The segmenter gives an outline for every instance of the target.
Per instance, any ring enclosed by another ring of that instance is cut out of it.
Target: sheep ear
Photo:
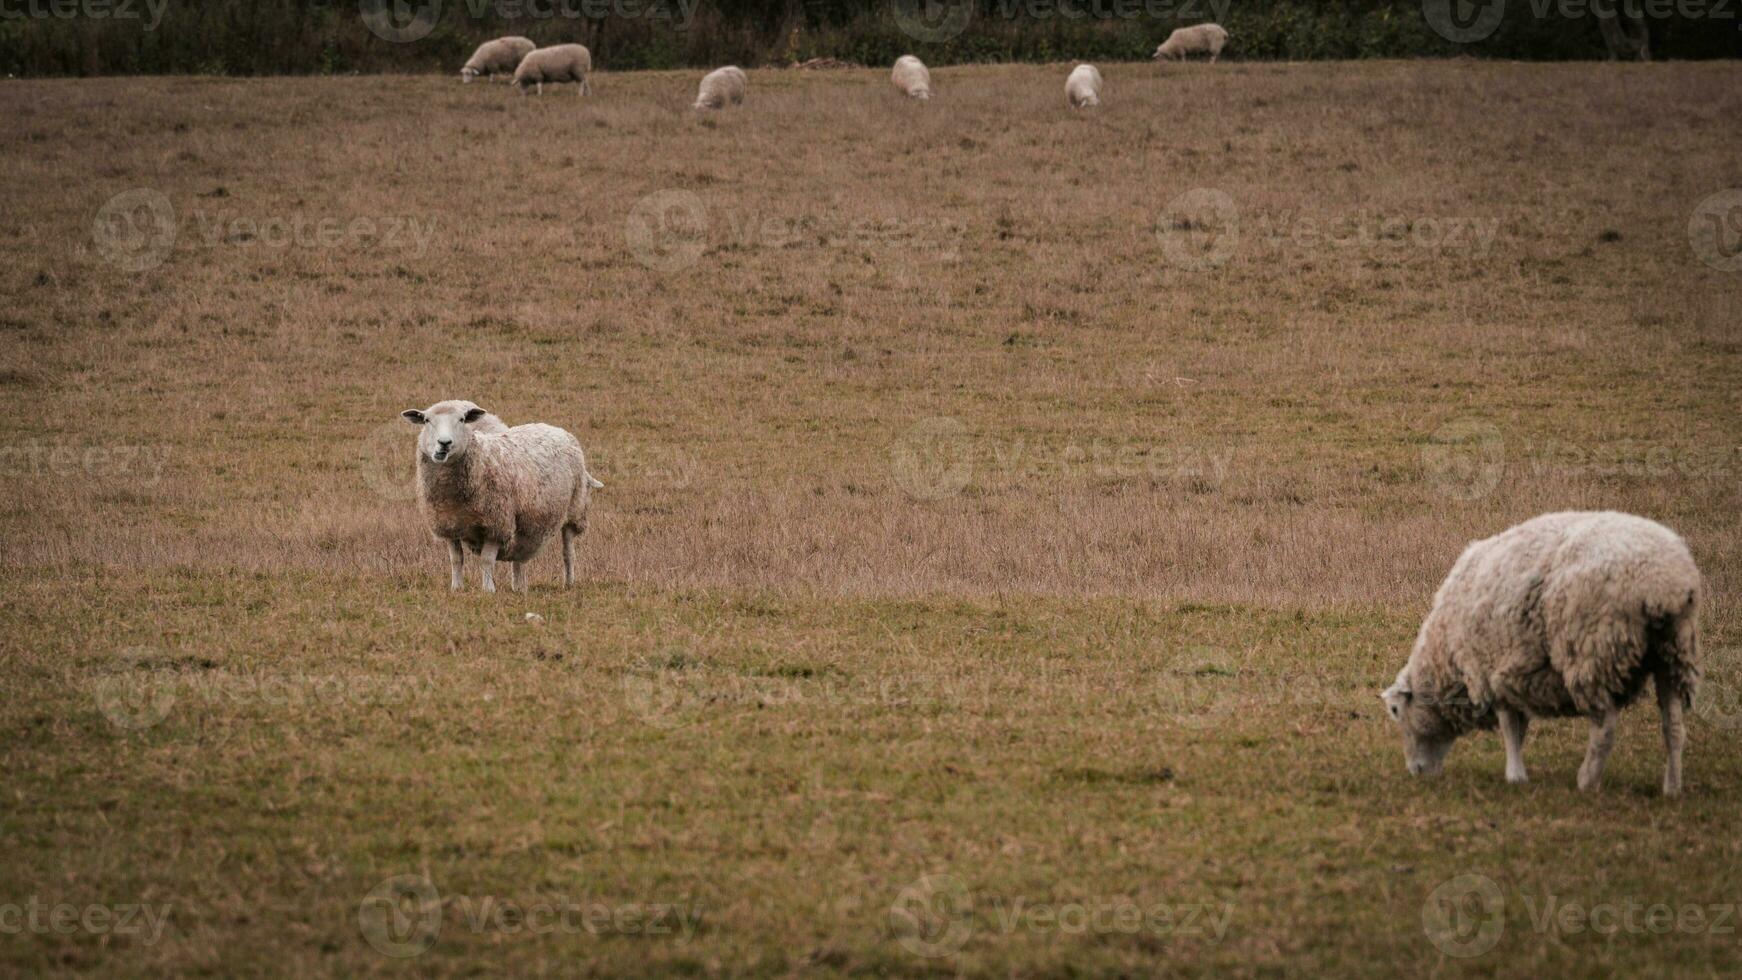
[[[462,420],[467,423],[472,423],[477,421],[488,413],[483,409],[476,407],[467,411]]]
[[[1389,715],[1394,719],[1400,719],[1403,707],[1411,701],[1413,693],[1406,679],[1400,675],[1393,685],[1380,693],[1379,697],[1386,706]]]
[[[423,412],[412,408],[401,413],[402,418],[415,425],[421,425],[427,423],[427,418]]]

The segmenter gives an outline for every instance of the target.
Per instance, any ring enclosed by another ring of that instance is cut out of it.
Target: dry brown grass
[[[1109,66],[1102,111],[1065,110],[1062,65],[937,70],[937,100],[910,104],[876,71],[754,73],[747,107],[701,118],[688,111],[697,73],[599,76],[593,100],[420,78],[16,82],[0,85],[9,198],[0,221],[1,445],[9,450],[0,485],[0,796],[10,900],[173,904],[169,938],[152,948],[90,936],[2,937],[0,962],[15,970],[388,972],[357,927],[361,898],[389,875],[428,874],[447,895],[697,902],[704,930],[692,945],[466,930],[457,905],[418,969],[683,973],[1236,973],[1601,975],[1650,969],[1735,970],[1734,937],[1540,933],[1518,899],[1734,904],[1738,586],[1742,570],[1742,276],[1702,265],[1687,235],[1698,202],[1742,181],[1742,87],[1733,65],[1372,64]],[[1471,738],[1440,783],[1409,782],[1372,692],[1394,672],[1431,592],[1466,541],[1547,509],[1616,507],[1660,518],[1686,534],[1709,581],[1709,686],[1692,731],[1686,800],[1660,801],[1650,713],[1630,712],[1603,796],[1576,797],[1577,724],[1533,729],[1533,785],[1504,787],[1494,739]],[[555,555],[535,563],[532,596],[446,596],[444,559],[408,500],[412,432],[395,415],[449,396],[576,431],[602,480],[580,590],[557,592]],[[992,898],[1232,903],[1227,940],[998,929]],[[1423,937],[1436,884],[1475,869],[1506,888],[1506,942],[1484,958],[1450,960]],[[892,910],[908,885],[942,871],[979,895],[972,939],[936,960],[906,951]],[[132,273],[104,258],[132,239],[92,235],[105,201],[138,187],[165,195],[178,235],[161,266]],[[270,248],[236,221],[418,221],[426,246],[343,231],[332,241]],[[164,719],[119,725],[103,690],[156,684],[179,695]],[[654,196],[701,207],[707,230],[648,223]],[[1423,242],[1456,219],[1492,230],[1488,244]],[[1169,204],[1224,194],[1237,220]]]
[[[1103,112],[1066,113],[1057,66],[940,70],[936,105],[907,104],[878,72],[757,73],[747,109],[700,118],[686,110],[691,74],[601,75],[594,100],[428,78],[96,81],[8,84],[2,95],[20,137],[3,152],[16,202],[7,220],[5,385],[29,408],[4,422],[10,446],[138,446],[162,478],[145,485],[111,466],[9,469],[4,558],[10,564],[119,563],[440,570],[407,502],[370,491],[377,473],[411,451],[394,413],[448,396],[473,397],[512,421],[549,420],[579,433],[609,486],[585,550],[595,579],[854,593],[1117,593],[1273,603],[1419,601],[1465,540],[1548,508],[1617,507],[1661,517],[1687,532],[1722,595],[1737,574],[1738,280],[1694,259],[1686,224],[1703,196],[1741,182],[1731,65],[1524,66],[1456,64],[1110,66]],[[138,275],[113,268],[93,248],[92,217],[113,193],[159,189],[175,207],[180,234],[166,263]],[[637,200],[661,190],[694,193],[705,208],[707,250],[688,270],[661,273],[640,262],[625,232]],[[1444,424],[1491,423],[1509,464],[1494,492],[1466,503],[1424,478],[1423,447]],[[1225,266],[1192,272],[1169,262],[1167,202],[1194,187],[1221,190],[1239,208],[1239,243]],[[961,494],[916,502],[890,472],[910,427],[933,416],[956,420],[971,472]],[[335,247],[222,242],[232,220],[421,221],[428,248],[354,237]],[[1415,235],[1326,245],[1314,230],[1445,228],[1448,220],[1491,221],[1492,241],[1425,246]]]

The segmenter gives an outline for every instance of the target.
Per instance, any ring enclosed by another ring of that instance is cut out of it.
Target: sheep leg
[[[563,585],[566,589],[574,585],[574,543],[576,532],[572,526],[566,525],[562,528]]]
[[[512,590],[517,593],[524,593],[527,587],[526,578],[526,561],[514,561],[512,565]]]
[[[488,594],[496,591],[494,580],[494,567],[500,546],[498,542],[486,541],[482,546],[480,551],[481,567],[481,589]]]
[[[1592,791],[1597,788],[1608,756],[1613,748],[1618,712],[1615,708],[1609,707],[1591,718],[1590,738],[1586,757],[1578,773],[1578,786],[1581,791]]]
[[[458,539],[449,539],[451,573],[450,584],[451,591],[459,591],[463,590],[464,547]]]
[[[585,77],[581,78],[580,88],[581,94],[587,96],[591,96],[590,81]]]
[[[542,96],[542,81],[537,82],[537,88],[536,93],[538,96]]]
[[[1499,708],[1497,713],[1506,753],[1506,763],[1505,778],[1508,783],[1523,783],[1527,781],[1527,775],[1522,756],[1522,752],[1530,717],[1520,712]]]
[[[1666,679],[1660,676],[1656,683],[1657,698],[1661,715],[1663,735],[1666,751],[1666,762],[1663,786],[1664,796],[1679,796],[1682,784],[1682,754],[1685,738],[1682,695]]]

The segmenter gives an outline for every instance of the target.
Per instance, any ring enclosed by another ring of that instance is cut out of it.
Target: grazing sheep
[[[1174,30],[1165,41],[1160,44],[1153,55],[1154,59],[1184,60],[1188,54],[1207,53],[1212,64],[1217,60],[1227,41],[1228,32],[1218,24],[1206,23]]]
[[[460,73],[463,83],[469,83],[478,76],[513,75],[523,58],[537,47],[530,39],[518,36],[508,36],[482,43],[462,68]]]
[[[694,108],[698,110],[709,109],[722,109],[728,104],[740,104],[744,101],[747,87],[747,75],[737,66],[726,66],[709,73],[702,79]]]
[[[482,591],[494,593],[494,562],[499,559],[513,562],[513,590],[526,591],[525,565],[552,534],[561,531],[565,588],[574,582],[574,539],[585,531],[590,492],[604,485],[589,475],[582,450],[574,436],[560,428],[538,423],[508,427],[472,402],[442,401],[424,410],[406,410],[401,416],[420,428],[416,461],[419,505],[435,537],[449,543],[452,590],[463,589],[464,547],[482,557]]]
[[[916,56],[904,55],[894,63],[891,78],[894,85],[910,98],[921,100],[929,100],[932,96],[930,75],[928,69]]]
[[[549,83],[576,82],[578,95],[590,95],[588,76],[591,70],[591,57],[587,48],[578,44],[564,44],[537,49],[525,55],[516,69],[513,78],[523,95],[528,85],[537,85],[537,94],[542,95],[542,84]]]
[[[1065,89],[1069,105],[1073,108],[1100,106],[1100,92],[1102,85],[1102,78],[1098,70],[1091,64],[1083,64],[1076,67],[1067,78]]]
[[[1500,728],[1505,746],[1507,782],[1525,782],[1522,747],[1530,719],[1584,715],[1591,723],[1589,747],[1577,780],[1582,791],[1596,788],[1613,742],[1618,713],[1639,694],[1647,677],[1654,680],[1667,756],[1663,787],[1666,796],[1680,793],[1684,708],[1690,707],[1699,679],[1697,644],[1700,576],[1684,541],[1667,527],[1643,518],[1615,512],[1566,512],[1543,515],[1467,547],[1438,591],[1407,663],[1381,697],[1402,731],[1409,772],[1437,774],[1455,738],[1471,730]]]

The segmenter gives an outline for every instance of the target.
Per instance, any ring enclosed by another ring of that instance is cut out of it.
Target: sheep
[[[1499,728],[1505,744],[1507,782],[1527,781],[1521,751],[1530,719],[1582,715],[1590,720],[1590,740],[1577,780],[1581,791],[1595,790],[1612,746],[1618,713],[1639,694],[1647,677],[1654,680],[1667,756],[1662,792],[1676,796],[1682,787],[1683,709],[1691,707],[1700,676],[1697,649],[1701,578],[1684,540],[1653,520],[1616,512],[1564,512],[1541,515],[1467,547],[1437,592],[1408,660],[1381,698],[1403,734],[1407,769],[1413,774],[1437,775],[1455,738],[1472,730]]]
[[[929,100],[932,96],[930,75],[928,69],[916,56],[904,55],[894,63],[891,78],[894,85],[910,98],[921,100]]]
[[[1212,64],[1217,60],[1227,41],[1228,32],[1218,24],[1206,23],[1174,30],[1165,41],[1160,44],[1153,55],[1154,59],[1184,60],[1187,55],[1195,53],[1208,53]]]
[[[1070,73],[1065,86],[1068,104],[1073,108],[1100,106],[1100,92],[1102,85],[1102,79],[1098,70],[1091,64],[1081,64]]]
[[[494,593],[494,564],[498,559],[513,562],[512,588],[518,593],[526,590],[525,566],[554,532],[561,531],[564,587],[574,583],[574,539],[585,531],[591,491],[604,486],[588,472],[583,451],[574,436],[559,427],[538,423],[509,427],[473,402],[449,399],[422,410],[405,410],[402,417],[420,428],[417,444],[416,473],[419,507],[436,539],[448,542],[451,567],[450,589],[463,589],[464,548],[482,557],[481,586],[484,592]]]
[[[744,101],[747,87],[747,75],[737,66],[725,66],[707,74],[701,81],[694,109],[723,109],[727,104],[740,104]]]
[[[588,76],[591,71],[591,57],[587,48],[578,44],[564,44],[534,50],[524,56],[514,73],[513,79],[523,95],[529,85],[537,85],[537,94],[542,95],[542,85],[547,82],[551,83],[576,82],[578,95],[590,95]]]
[[[482,43],[462,68],[460,73],[463,83],[469,83],[479,76],[495,77],[504,74],[512,76],[525,56],[536,48],[536,44],[527,38],[518,36],[508,36]]]

